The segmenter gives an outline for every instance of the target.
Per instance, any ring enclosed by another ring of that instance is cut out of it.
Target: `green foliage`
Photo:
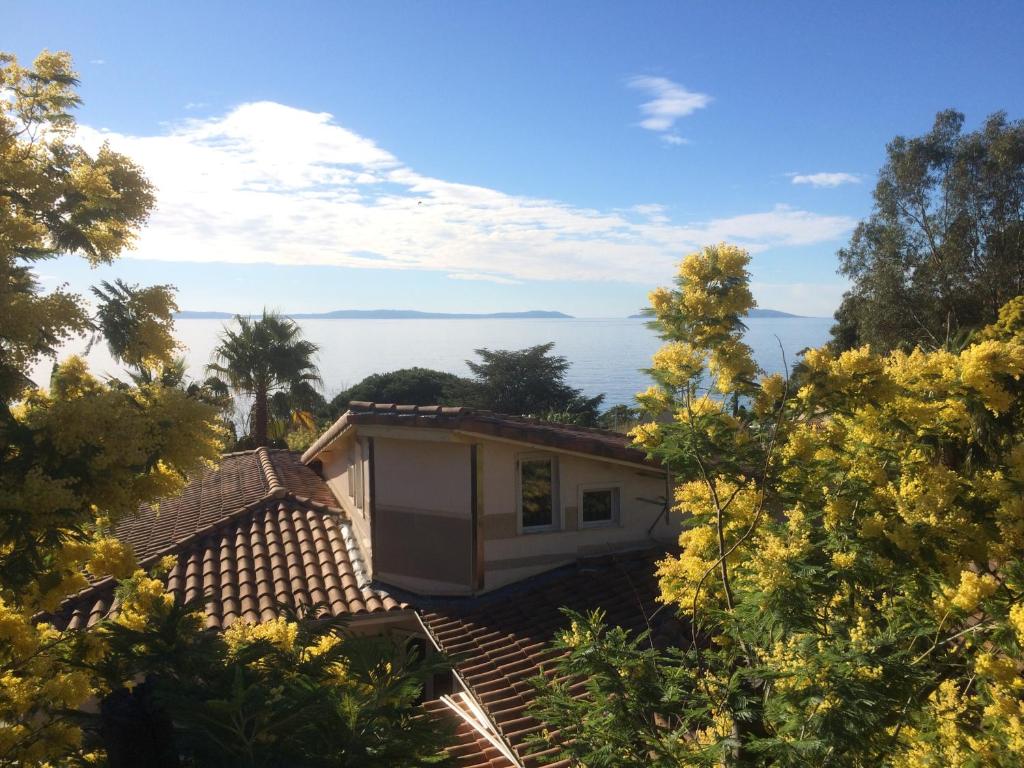
[[[347,633],[341,620],[280,619],[257,626],[239,624],[222,633],[205,632],[201,625],[202,600],[190,605],[164,603],[148,611],[143,622],[108,621],[97,632],[112,651],[90,667],[99,688],[109,691],[98,714],[84,717],[87,739],[105,751],[111,768],[146,765],[242,768],[379,766],[423,766],[443,763],[445,732],[421,714],[417,703],[427,677],[445,668],[439,661],[427,662],[401,638],[361,637]],[[122,587],[122,599],[133,600],[124,590],[147,591],[146,578],[139,576]]]
[[[466,405],[476,400],[475,384],[467,379],[445,372],[417,367],[370,375],[350,388],[337,395],[330,403],[330,409],[336,417],[346,410],[351,401],[421,405]]]
[[[642,417],[642,413],[639,409],[624,404],[620,404],[612,407],[602,413],[598,420],[598,426],[610,430],[622,432],[627,432],[639,423]]]
[[[701,721],[699,709],[691,713],[692,682],[684,673],[678,650],[660,651],[651,644],[649,632],[633,635],[622,628],[606,626],[602,612],[582,615],[568,610],[564,612],[572,627],[557,637],[552,648],[561,656],[551,673],[530,681],[539,695],[532,715],[557,726],[558,732],[544,731],[531,739],[530,749],[537,752],[559,746],[562,757],[592,768],[665,768],[695,764],[689,745],[695,724]],[[580,697],[576,682],[585,679],[585,695]],[[715,759],[709,750],[709,765]]]
[[[551,354],[555,344],[551,342],[520,350],[491,350],[484,348],[475,350],[479,360],[466,360],[467,365],[475,376],[478,387],[478,406],[500,413],[516,415],[549,416],[559,414],[569,414],[574,424],[595,425],[604,394],[589,398],[567,384],[565,379],[569,364],[565,357]]]
[[[162,285],[143,288],[136,285],[128,285],[119,279],[112,283],[105,281],[91,290],[100,302],[97,314],[97,327],[115,360],[122,362],[135,369],[143,368],[148,364],[159,363],[168,350],[174,350],[177,345],[172,334],[173,314],[177,309],[171,286]]]
[[[235,318],[235,327],[226,327],[214,352],[214,361],[208,367],[209,373],[222,379],[235,392],[253,399],[251,419],[253,440],[258,447],[269,444],[270,410],[270,397],[276,392],[287,391],[301,397],[308,396],[308,385],[321,383],[314,361],[318,346],[301,338],[301,329],[294,321],[265,310],[260,318],[255,321],[241,316]]]
[[[876,350],[939,348],[995,320],[1001,306],[1024,290],[1024,123],[1008,121],[1004,113],[994,113],[978,131],[963,133],[964,115],[949,109],[937,115],[931,132],[916,138],[897,137],[887,146],[887,157],[874,192],[875,207],[870,217],[858,225],[848,246],[839,252],[840,272],[853,282],[837,314],[832,342],[839,351],[868,343]]]
[[[469,379],[445,372],[417,367],[372,375],[335,397],[330,404],[330,410],[338,416],[354,401],[424,405],[461,405],[515,415],[530,415],[550,421],[588,426],[596,425],[603,395],[589,398],[564,383],[569,362],[563,357],[550,354],[555,344],[550,343],[521,350],[475,350],[481,361],[466,361],[476,379]]]

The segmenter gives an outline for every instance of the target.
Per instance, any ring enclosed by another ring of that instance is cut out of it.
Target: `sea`
[[[306,338],[319,346],[318,365],[328,399],[371,374],[418,366],[468,376],[467,359],[473,358],[475,349],[518,349],[554,341],[554,353],[566,357],[570,363],[566,380],[589,396],[605,393],[605,406],[632,404],[635,393],[651,385],[644,371],[661,342],[642,318],[516,318],[512,319],[307,319],[298,321]],[[821,346],[827,339],[832,318],[785,317],[781,318],[748,318],[745,340],[752,347],[757,362],[765,372],[780,372],[795,362],[804,348]],[[205,379],[204,369],[227,321],[211,319],[178,319],[175,324],[176,335],[182,344],[190,378]],[[120,377],[124,373],[100,342],[93,345],[86,356],[94,373]],[[52,364],[46,361],[35,368],[31,377],[40,385],[46,385]],[[62,349],[59,357],[86,352],[86,340],[71,342]]]

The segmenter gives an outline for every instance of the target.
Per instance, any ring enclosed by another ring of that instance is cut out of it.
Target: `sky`
[[[1024,118],[1024,69],[1019,60],[1022,2],[534,2],[80,2],[6,2],[0,26],[0,46],[27,63],[42,49],[71,51],[81,78],[80,142],[93,149],[105,141],[138,161],[157,188],[157,206],[133,250],[113,266],[92,270],[80,259],[65,257],[41,265],[44,286],[66,283],[77,290],[113,276],[139,284],[172,283],[182,309],[238,312],[392,308],[468,312],[556,310],[583,317],[621,317],[644,307],[649,289],[669,283],[681,256],[706,244],[728,240],[751,251],[752,288],[760,306],[804,315],[829,316],[846,288],[835,259],[857,222],[870,213],[876,175],[892,137],[926,133],[939,109],[957,108],[972,129],[994,110]]]

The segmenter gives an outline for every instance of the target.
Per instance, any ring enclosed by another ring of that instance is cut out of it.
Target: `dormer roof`
[[[302,463],[311,464],[351,427],[361,425],[376,425],[453,430],[530,444],[542,447],[573,452],[645,466],[656,471],[663,471],[660,464],[647,458],[645,452],[635,447],[628,435],[614,431],[553,422],[527,417],[513,416],[463,407],[402,405],[365,402],[351,402],[348,410],[302,454]]]

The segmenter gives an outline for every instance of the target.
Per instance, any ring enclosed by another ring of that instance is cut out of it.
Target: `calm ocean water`
[[[452,320],[420,320],[300,320],[306,338],[320,346],[319,366],[328,398],[371,374],[419,365],[463,375],[469,374],[465,362],[477,348],[514,349],[554,341],[555,352],[570,359],[569,382],[589,395],[606,393],[606,405],[631,402],[634,394],[650,385],[643,371],[660,342],[641,319],[534,319]],[[790,365],[802,349],[825,342],[831,318],[757,318],[748,320],[747,342],[753,347],[759,365],[769,372],[782,371],[782,348]],[[200,378],[225,321],[189,319],[176,321],[176,335],[185,346],[190,376]],[[100,344],[87,356],[94,372],[118,375],[120,370]],[[39,383],[47,382],[49,363],[38,367],[32,377]],[[70,344],[61,354],[81,353],[85,343]]]

